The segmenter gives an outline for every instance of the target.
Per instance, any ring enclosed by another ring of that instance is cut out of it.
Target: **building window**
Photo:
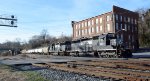
[[[110,15],[106,16],[106,18],[107,16],[106,21],[108,21],[110,20],[110,16],[108,16]]]
[[[85,34],[87,34],[87,29],[85,29]]]
[[[120,16],[120,21],[122,21],[122,16]]]
[[[84,27],[84,22],[82,22],[82,27]]]
[[[123,28],[122,24],[121,24],[120,28],[122,31]]]
[[[80,28],[84,27],[82,25],[82,21],[80,24]]]
[[[76,29],[78,29],[78,25],[76,23]]]
[[[96,27],[96,32],[99,33],[99,26]]]
[[[130,30],[130,25],[128,25],[128,30]]]
[[[119,39],[119,35],[117,33],[117,39]]]
[[[135,18],[135,24],[137,24],[137,20]]]
[[[91,24],[90,19],[88,22],[88,25],[90,28]]]
[[[131,18],[131,22],[133,25],[133,18]]]
[[[91,28],[87,29],[89,30],[88,33],[91,34]]]
[[[134,32],[134,27],[132,25],[132,32]]]
[[[92,25],[94,25],[94,20],[92,18]]]
[[[130,42],[131,40],[131,36],[129,34],[128,38]]]
[[[115,19],[118,20],[118,14],[116,14]]]
[[[124,17],[124,22],[126,22],[126,17]]]
[[[118,30],[118,23],[116,23],[116,30]]]
[[[94,31],[94,27],[92,27],[92,34]]]
[[[76,31],[76,37],[78,37],[78,31]]]
[[[110,24],[107,24],[107,31],[110,31]]]
[[[81,25],[82,24],[77,25],[80,27],[78,27],[80,30]]]
[[[96,24],[98,24],[98,17],[96,20]]]
[[[121,34],[121,39],[123,43],[123,34]]]
[[[135,29],[136,32],[138,30],[136,26]]]
[[[103,29],[102,25],[101,27],[100,25],[100,31],[104,30]]]
[[[85,27],[87,27],[87,20],[85,23]]]
[[[132,42],[134,42],[134,36],[132,36]]]
[[[80,34],[80,30],[78,30],[78,36],[82,35]]]
[[[130,17],[128,17],[128,22],[130,22]]]
[[[82,35],[84,35],[84,30],[82,30]]]
[[[102,18],[100,18],[100,23],[102,23]]]

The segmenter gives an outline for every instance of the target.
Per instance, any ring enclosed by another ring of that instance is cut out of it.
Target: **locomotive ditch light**
[[[122,31],[128,31],[126,29],[122,29]]]

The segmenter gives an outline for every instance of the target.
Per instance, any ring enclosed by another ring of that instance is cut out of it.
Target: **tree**
[[[142,8],[135,11],[139,13],[139,22],[138,20],[139,28],[139,33],[138,31],[139,36],[139,40],[140,46],[145,47],[150,47],[150,9],[146,9]]]

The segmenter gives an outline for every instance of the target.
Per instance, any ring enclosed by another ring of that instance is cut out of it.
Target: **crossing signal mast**
[[[3,15],[1,15],[0,18],[0,26],[11,27],[17,27],[17,20],[16,16],[12,15],[7,16]]]

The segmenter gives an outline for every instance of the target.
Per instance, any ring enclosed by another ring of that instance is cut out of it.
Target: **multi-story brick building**
[[[101,34],[108,33],[116,33],[117,35],[117,39],[121,39],[123,43],[127,48],[131,48],[134,49],[138,48],[138,22],[137,24],[138,18],[138,14],[132,11],[115,6],[113,6],[112,11],[106,13],[93,17],[84,20],[78,21],[72,21],[73,35],[73,40],[76,40],[85,37],[89,38],[90,37],[97,36]],[[120,30],[124,29],[127,31],[122,31]]]

